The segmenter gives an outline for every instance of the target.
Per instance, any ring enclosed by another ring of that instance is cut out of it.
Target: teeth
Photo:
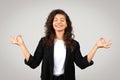
[[[56,27],[63,27],[60,25],[56,25]]]

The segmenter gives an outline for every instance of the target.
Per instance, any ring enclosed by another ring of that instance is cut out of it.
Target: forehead
[[[57,14],[53,17],[56,18],[60,18],[65,19],[65,16],[62,14]]]

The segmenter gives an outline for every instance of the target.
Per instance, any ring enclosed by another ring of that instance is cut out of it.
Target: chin
[[[58,32],[63,32],[65,30],[54,30]]]

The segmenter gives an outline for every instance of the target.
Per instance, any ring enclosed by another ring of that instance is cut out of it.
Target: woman
[[[80,46],[78,42],[75,39],[74,41],[74,36],[72,32],[72,24],[69,17],[64,11],[60,9],[55,9],[57,10],[53,10],[49,15],[45,24],[46,31],[45,33],[45,37],[41,38],[41,39],[35,51],[34,56],[31,55],[26,47],[21,35],[19,35],[15,38],[11,38],[11,43],[16,44],[21,47],[22,50],[25,58],[25,64],[26,64],[32,68],[36,68],[41,62],[42,61],[41,75],[41,79],[44,80],[75,80],[75,69],[74,62],[79,68],[83,69],[93,64],[93,62],[92,60],[96,52],[99,48],[109,48],[111,44],[111,42],[110,41],[106,41],[104,38],[100,38],[99,40],[88,54],[84,58],[82,55],[80,50]]]

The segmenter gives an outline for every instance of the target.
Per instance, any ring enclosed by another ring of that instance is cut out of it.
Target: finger
[[[107,43],[103,46],[106,48],[110,48],[111,44],[112,43],[107,42],[109,43]]]
[[[112,41],[110,40],[108,41],[111,46],[112,42]]]
[[[105,38],[101,37],[100,40],[103,40]]]
[[[15,39],[11,39],[11,42],[12,44],[16,44],[17,43]]]
[[[102,44],[105,44],[106,42],[106,40],[102,37],[101,36],[100,40]]]
[[[19,34],[16,38],[16,40],[21,40],[22,38],[21,34],[20,36]]]
[[[106,43],[109,47],[112,43],[110,39],[107,43],[106,41]]]
[[[13,45],[14,44],[18,45],[17,39],[11,36],[10,37],[10,41]]]
[[[22,35],[18,35],[17,37],[22,37]]]
[[[13,43],[14,41],[14,39],[11,35],[10,37],[10,42]]]

